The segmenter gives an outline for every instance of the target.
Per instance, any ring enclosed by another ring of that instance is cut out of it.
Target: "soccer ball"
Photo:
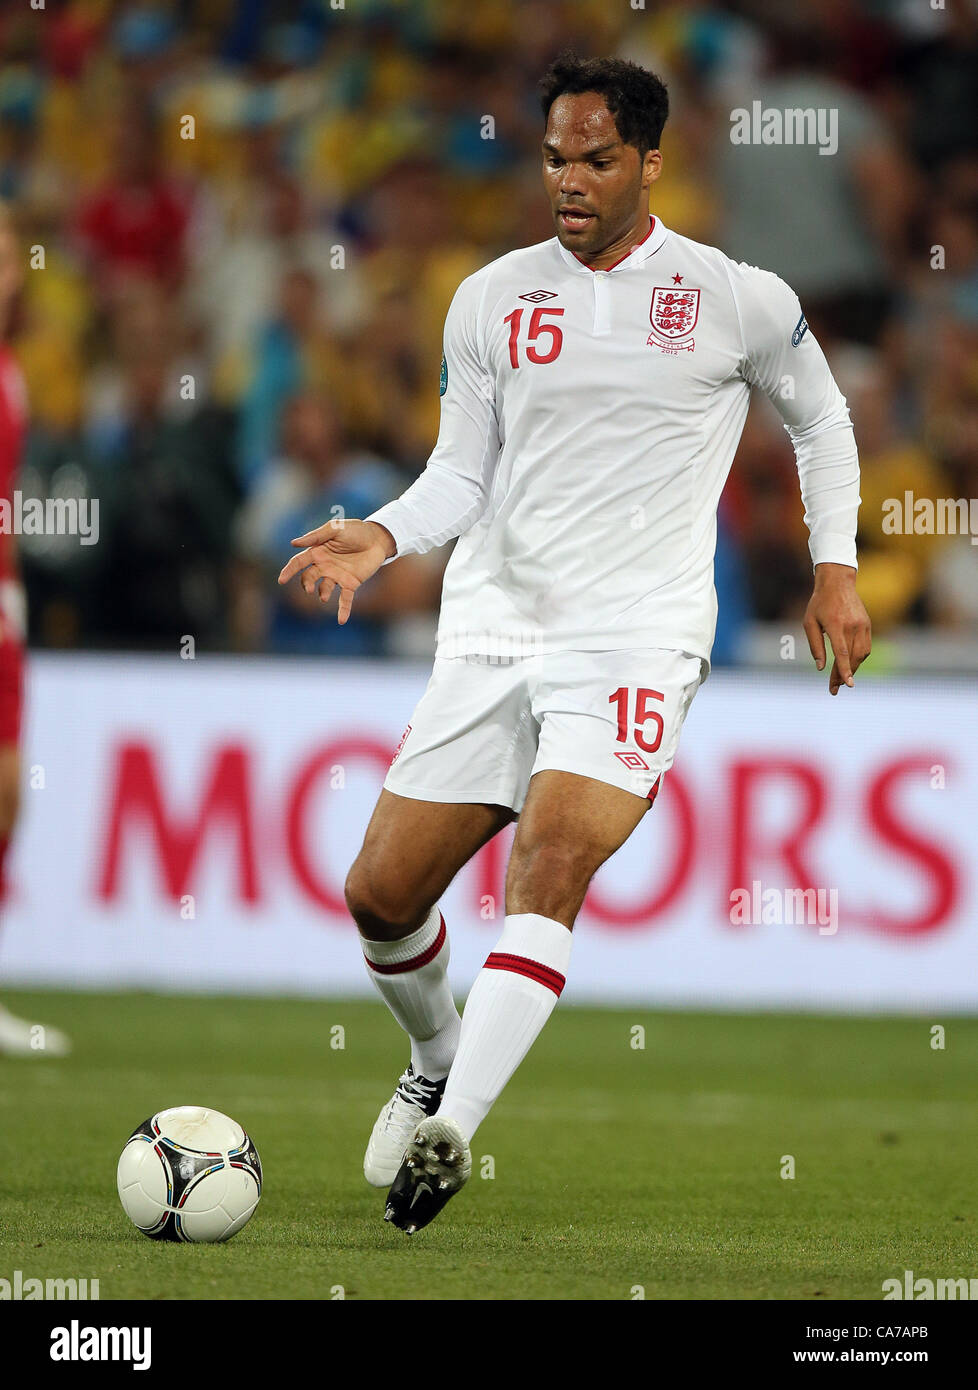
[[[247,1224],[259,1201],[263,1177],[258,1153],[244,1129],[229,1117],[213,1109],[185,1105],[160,1111],[134,1130],[120,1155],[116,1181],[122,1206],[138,1230],[151,1239],[184,1242],[224,1242]]]

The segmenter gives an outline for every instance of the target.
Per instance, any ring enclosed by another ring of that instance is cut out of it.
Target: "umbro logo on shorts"
[[[530,302],[537,303],[557,296],[557,292],[553,292],[544,290],[538,290],[520,295],[519,298]]]
[[[632,770],[649,770],[649,766],[645,760],[637,752],[631,751],[618,751],[613,755],[617,758],[628,768]]]

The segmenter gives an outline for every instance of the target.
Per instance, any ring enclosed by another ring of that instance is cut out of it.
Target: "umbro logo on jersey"
[[[537,290],[518,296],[523,300],[535,303],[538,303],[551,298],[557,297],[557,292],[553,292],[544,290]]]

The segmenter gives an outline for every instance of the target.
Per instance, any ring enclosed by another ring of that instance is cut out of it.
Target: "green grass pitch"
[[[15,1012],[63,1027],[74,1036],[76,1052],[66,1061],[0,1059],[0,1277],[98,1277],[102,1298],[599,1299],[688,1299],[879,1299],[888,1276],[978,1276],[974,1176],[978,1129],[973,1083],[978,1057],[978,1019],[883,1019],[559,1009],[475,1139],[473,1179],[431,1226],[410,1239],[382,1222],[384,1194],[365,1185],[360,1165],[369,1128],[407,1058],[401,1034],[381,1004],[298,1000],[169,998],[152,995],[5,994]],[[116,1198],[114,1164],[129,1132],[155,1110],[174,1104],[206,1104],[229,1112],[250,1130],[264,1163],[266,1189],[250,1226],[225,1246],[178,1246],[149,1242],[131,1227]],[[946,1048],[931,1048],[931,1024],[946,1026]],[[644,1049],[632,1047],[634,1025],[645,1028]],[[795,1178],[781,1177],[785,1155],[794,1158]]]

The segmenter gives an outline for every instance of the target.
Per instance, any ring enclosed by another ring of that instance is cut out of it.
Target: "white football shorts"
[[[564,652],[503,661],[483,656],[436,657],[431,678],[396,751],[384,786],[400,796],[438,802],[501,804],[521,811],[532,774],[550,768],[594,778],[653,801],[675,756],[682,726],[694,695],[708,671],[707,662],[677,650],[647,649]]]

